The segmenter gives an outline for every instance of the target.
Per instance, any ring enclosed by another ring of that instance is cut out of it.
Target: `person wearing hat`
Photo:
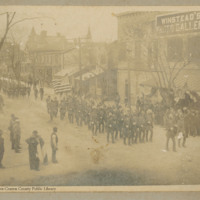
[[[39,171],[39,166],[40,160],[39,160],[37,147],[39,143],[38,140],[38,133],[35,129],[32,133],[32,136],[27,139],[26,142],[28,145],[29,155],[29,159],[30,169],[33,170]]]
[[[14,147],[16,153],[20,153],[20,144],[21,134],[20,123],[19,118],[15,118],[15,120],[13,126],[13,133]]]
[[[2,162],[4,154],[4,138],[2,136],[3,132],[4,131],[0,130],[0,168],[4,168],[4,165],[3,167]]]
[[[111,112],[109,112],[107,122],[107,143],[109,143],[109,139],[111,134],[112,142],[113,144],[114,142],[114,138],[113,123],[113,116]]]
[[[150,141],[151,143],[153,139],[153,119],[154,121],[153,111],[150,109],[149,108],[146,112],[146,129],[145,136],[146,142]],[[150,132],[150,137],[149,135]]]
[[[177,131],[177,127],[175,123],[176,123],[174,115],[171,113],[167,116],[166,121],[166,140],[167,138],[166,143],[166,150],[169,151],[169,141],[171,138],[173,145],[173,151],[176,152],[176,145],[175,138]]]
[[[46,100],[47,112],[50,113],[50,110],[51,98],[49,95],[48,98]]]
[[[57,163],[56,157],[56,153],[58,149],[57,145],[58,147],[58,140],[57,131],[57,127],[54,127],[53,129],[53,133],[51,135],[51,141],[52,155],[52,161],[53,163]]]
[[[11,145],[11,149],[14,149],[14,133],[13,129],[15,121],[16,118],[14,114],[12,114],[11,117],[10,123],[8,128],[10,132],[10,137]]]

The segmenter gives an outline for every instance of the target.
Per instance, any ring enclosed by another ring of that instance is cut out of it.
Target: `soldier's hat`
[[[32,133],[35,135],[39,134],[38,133],[37,129],[36,131],[35,129]]]
[[[169,114],[169,119],[173,119],[173,115],[171,114]]]
[[[148,114],[152,114],[152,110],[150,109],[149,109],[145,112]]]

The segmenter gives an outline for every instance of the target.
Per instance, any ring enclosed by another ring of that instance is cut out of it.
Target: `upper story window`
[[[200,61],[200,36],[194,36],[196,37],[192,37],[188,39],[188,56],[190,56],[192,61]]]
[[[182,60],[183,50],[183,40],[180,38],[171,38],[167,40],[167,57],[168,61],[180,61]]]

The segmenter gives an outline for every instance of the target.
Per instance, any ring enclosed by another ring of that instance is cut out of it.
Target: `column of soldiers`
[[[71,124],[76,123],[77,126],[81,126],[86,125],[95,137],[99,133],[101,134],[106,132],[107,136],[107,142],[115,143],[116,139],[123,139],[124,144],[132,145],[132,144],[148,142],[152,142],[153,138],[153,110],[146,108],[146,110],[138,109],[134,112],[130,109],[123,109],[121,105],[117,103],[111,106],[107,105],[103,102],[97,102],[92,99],[84,99],[77,96],[68,96],[67,98],[63,98],[59,104],[57,98],[51,99],[50,95],[46,100],[47,104],[47,111],[49,114],[52,121],[57,115],[59,109],[60,111],[60,119],[63,120],[68,112],[68,119]]]
[[[1,79],[0,80],[0,90],[6,95],[10,98],[27,97],[29,97],[31,92],[31,87],[29,86],[27,86],[23,83],[24,84],[20,83],[19,83],[13,80]]]
[[[32,85],[29,84],[24,82],[18,82],[15,80],[3,78],[1,78],[0,81],[0,91],[1,91],[10,98],[14,98],[23,97],[23,98],[28,97],[28,98],[30,97]],[[34,84],[33,87],[34,96],[37,101],[38,95],[38,94],[40,95],[40,99],[43,100],[44,93],[44,89],[42,86],[38,91],[37,85]]]
[[[98,133],[101,134],[106,132],[107,136],[107,142],[115,143],[116,140],[121,139],[125,145],[130,145],[140,143],[151,142],[153,141],[154,113],[154,107],[152,104],[140,106],[137,105],[135,111],[129,108],[124,108],[118,102],[111,106],[103,102],[97,102],[93,99],[89,99],[83,98],[73,95],[66,97],[59,102],[56,97],[53,99],[49,96],[46,101],[47,103],[47,110],[52,121],[57,115],[60,110],[60,119],[63,120],[67,116],[70,123],[79,126],[86,125],[95,137]],[[169,141],[172,140],[173,144],[173,150],[176,151],[176,137],[178,140],[178,146],[181,147],[181,146],[185,147],[186,139],[188,135],[195,136],[200,135],[200,113],[195,110],[191,110],[187,108],[175,109],[171,108],[165,111],[164,110],[163,122],[166,129],[166,150],[169,150]]]

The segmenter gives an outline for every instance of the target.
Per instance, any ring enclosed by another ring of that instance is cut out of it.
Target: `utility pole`
[[[128,60],[128,97],[129,107],[131,110],[131,76],[130,63],[130,57]]]
[[[131,50],[130,49],[129,50],[127,46],[128,60],[128,102],[130,110],[131,110],[131,74],[130,63],[130,59],[131,55],[130,57]]]
[[[82,58],[81,53],[82,55],[81,48],[81,40],[79,36],[78,40],[79,50],[79,64],[80,78],[80,95],[82,95],[82,70],[81,72],[82,68]]]

